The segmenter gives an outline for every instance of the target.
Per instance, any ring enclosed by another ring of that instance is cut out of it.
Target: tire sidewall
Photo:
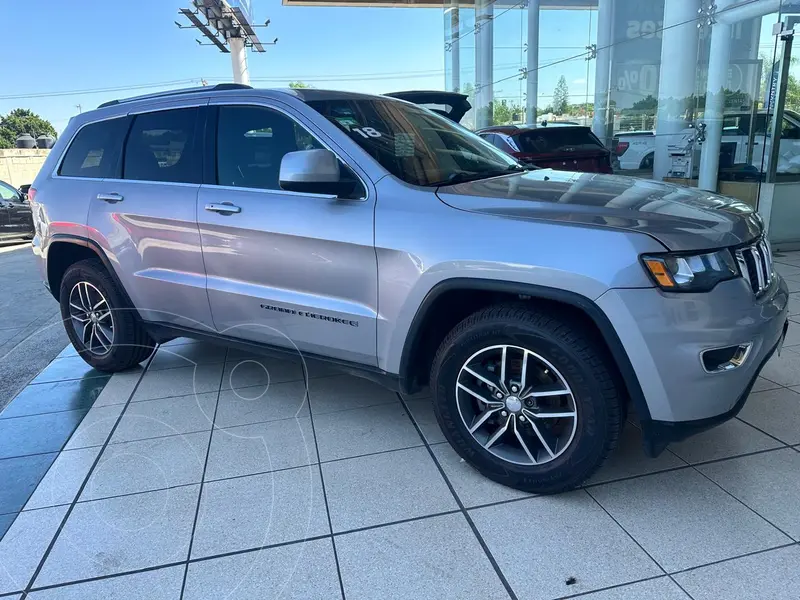
[[[567,480],[578,479],[575,485],[595,469],[608,443],[609,412],[601,391],[588,367],[569,346],[548,333],[520,323],[483,323],[467,330],[453,339],[437,367],[434,391],[434,411],[444,435],[459,455],[492,480],[520,489],[535,489],[541,491],[562,488]],[[456,403],[456,383],[459,372],[468,358],[483,348],[502,344],[519,346],[537,353],[557,368],[572,390],[578,413],[578,425],[572,442],[565,452],[550,462],[535,466],[517,465],[503,460],[484,449],[469,433],[461,418]]]

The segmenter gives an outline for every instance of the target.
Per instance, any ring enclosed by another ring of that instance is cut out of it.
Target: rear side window
[[[563,127],[539,128],[533,131],[524,132],[514,137],[522,152],[527,153],[545,154],[554,153],[566,153],[578,151],[595,150],[603,148],[602,144],[588,128],[579,127],[561,126]]]
[[[96,178],[109,178],[115,176],[120,151],[127,127],[128,119],[124,117],[90,124],[81,129],[69,147],[59,170],[59,175],[71,177]]]
[[[188,108],[141,114],[135,117],[125,147],[123,165],[123,178],[132,180],[185,183],[200,183],[202,170],[195,138],[198,108]]]

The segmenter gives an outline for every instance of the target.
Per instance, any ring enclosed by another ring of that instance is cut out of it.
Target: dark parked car
[[[31,239],[35,233],[30,205],[27,200],[27,194],[0,180],[0,241],[5,242],[20,239]]]
[[[550,123],[536,126],[496,126],[478,130],[478,134],[493,145],[516,158],[521,162],[542,168],[551,168],[557,170],[603,173],[613,173],[611,158],[611,153],[593,133],[589,127],[564,124]]]

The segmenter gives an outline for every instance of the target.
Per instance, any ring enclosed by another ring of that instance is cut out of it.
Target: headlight
[[[738,277],[739,271],[734,257],[731,251],[727,249],[707,253],[690,255],[685,253],[671,254],[645,255],[641,258],[647,270],[656,283],[664,290],[675,292],[706,292],[711,290],[720,282]]]

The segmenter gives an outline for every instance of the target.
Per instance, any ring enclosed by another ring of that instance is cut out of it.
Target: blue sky
[[[213,82],[231,80],[230,57],[209,46],[199,47],[194,40],[200,35],[193,30],[178,30],[173,21],[182,21],[177,8],[189,5],[189,0],[118,0],[98,1],[40,0],[33,2],[4,2],[2,17],[10,31],[29,31],[12,60],[0,63],[1,96],[25,94],[28,98],[0,99],[0,115],[18,107],[29,108],[51,120],[60,132],[81,103],[85,111],[107,100],[171,88],[198,85],[201,77]],[[277,0],[252,0],[256,22],[272,19],[270,27],[258,31],[264,41],[278,37],[280,42],[265,54],[249,54],[250,73],[255,86],[280,87],[293,80],[304,80],[316,86],[378,93],[407,89],[442,89],[445,85],[444,19],[443,9],[285,7]],[[596,14],[592,11],[542,11],[540,65],[582,52],[584,46],[595,38]],[[514,74],[525,60],[518,43],[525,35],[525,11],[495,9],[495,80]],[[581,101],[594,84],[592,71],[587,79],[587,62],[581,58],[540,70],[540,105],[546,104],[560,74],[567,78],[573,102]],[[462,68],[474,63],[472,24],[466,14],[462,21]],[[130,90],[40,97],[36,94],[155,83],[159,86]],[[514,78],[495,86],[495,96],[519,97],[525,85]]]

